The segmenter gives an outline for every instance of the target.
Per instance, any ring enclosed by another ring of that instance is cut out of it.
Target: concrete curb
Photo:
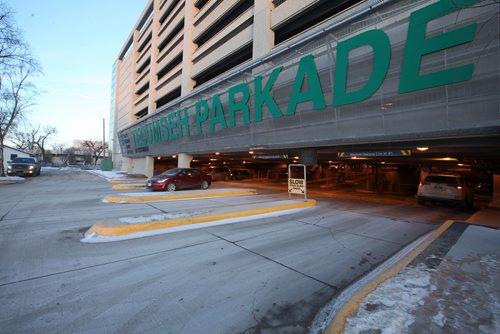
[[[129,184],[115,184],[117,185],[113,185],[112,189],[115,190],[129,190],[140,189],[144,189],[146,188],[144,184],[139,184],[135,185]]]
[[[455,221],[448,220],[435,230],[429,233],[414,249],[388,269],[377,276],[359,289],[354,294],[340,309],[335,315],[324,334],[341,334],[344,330],[347,318],[352,317],[367,296],[377,288],[382,283],[398,274],[401,270],[409,264],[420,254],[434,241],[446,231]]]
[[[127,183],[142,182],[146,183],[147,179],[112,179],[107,181],[114,184]]]
[[[242,190],[223,191],[217,192],[195,193],[169,193],[166,195],[138,196],[119,196],[109,195],[105,196],[105,200],[109,202],[116,203],[138,203],[154,201],[177,200],[186,199],[205,198],[227,196],[246,195],[250,195],[257,194],[256,189],[240,189]]]
[[[119,236],[157,230],[164,230],[182,226],[198,224],[236,218],[254,216],[288,210],[300,209],[315,206],[317,202],[314,200],[307,200],[309,201],[296,202],[289,204],[280,205],[261,208],[230,212],[210,215],[180,218],[159,221],[111,226],[106,225],[106,222],[99,222],[94,225],[85,233],[85,237],[95,234],[101,236]]]

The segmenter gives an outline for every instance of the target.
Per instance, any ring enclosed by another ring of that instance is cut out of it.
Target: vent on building
[[[156,107],[157,109],[166,104],[181,96],[181,87],[178,87],[169,93],[165,95],[156,101]]]
[[[203,45],[205,43],[218,33],[224,28],[246,11],[254,5],[254,0],[244,0],[241,1],[218,19],[213,25],[208,28],[193,41],[199,46]],[[217,8],[213,9],[217,11]]]
[[[138,119],[145,117],[148,113],[148,108],[146,108],[148,107],[144,108],[134,114],[134,116]]]
[[[197,0],[199,1],[195,1],[195,7],[199,9],[204,8],[202,7],[210,1],[208,0]]]
[[[321,0],[297,15],[293,16],[290,20],[286,21],[279,27],[274,30],[275,34],[275,45],[279,44],[295,36],[329,18],[361,2],[360,0],[347,0],[341,1]],[[286,1],[276,1],[279,6]]]
[[[193,78],[196,82],[195,87],[200,85],[212,79],[246,61],[252,59],[252,52],[253,44],[251,43],[239,50],[234,54],[227,57]]]
[[[182,62],[183,58],[183,56],[181,52],[180,54],[167,64],[157,73],[158,79],[159,80],[165,76],[167,74],[174,68]]]

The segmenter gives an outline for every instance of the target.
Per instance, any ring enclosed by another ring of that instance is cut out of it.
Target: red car
[[[152,177],[147,180],[146,186],[148,189],[166,191],[172,192],[179,189],[199,188],[206,189],[211,185],[212,179],[209,173],[197,169],[185,168],[175,168],[166,171],[161,174]]]

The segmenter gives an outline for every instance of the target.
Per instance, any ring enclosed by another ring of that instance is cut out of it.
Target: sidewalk
[[[474,215],[466,222],[448,222],[434,232],[436,239],[417,252],[411,252],[395,264],[391,265],[381,274],[355,292],[336,314],[326,333],[500,333],[500,286],[497,281],[500,276],[500,209],[485,208]],[[427,240],[419,240],[420,246]]]

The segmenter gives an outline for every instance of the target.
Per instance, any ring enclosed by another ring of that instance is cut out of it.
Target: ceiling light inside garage
[[[426,151],[430,148],[426,147],[417,147],[417,150],[422,151]]]

